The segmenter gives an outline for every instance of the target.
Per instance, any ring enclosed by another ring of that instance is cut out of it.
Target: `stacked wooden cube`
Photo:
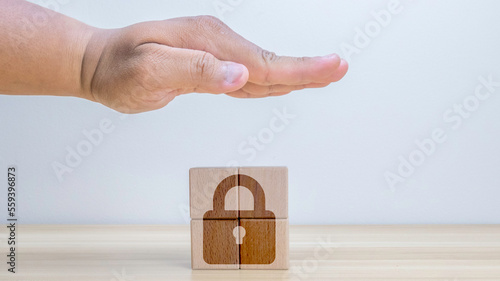
[[[229,168],[190,168],[190,204],[191,226],[192,269],[287,269],[289,265],[288,214],[288,171],[286,167],[233,167]]]

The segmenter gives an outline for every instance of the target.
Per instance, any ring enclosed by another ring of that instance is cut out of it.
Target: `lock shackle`
[[[221,212],[225,211],[225,198],[230,189],[236,186],[241,186],[246,188],[251,191],[254,199],[254,212],[265,212],[265,193],[262,187],[258,181],[251,177],[243,174],[234,175],[227,177],[219,183],[214,193],[213,202],[213,210]],[[233,184],[236,182],[236,185]]]

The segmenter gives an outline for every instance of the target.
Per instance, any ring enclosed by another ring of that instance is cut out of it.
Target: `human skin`
[[[140,23],[117,29],[101,29],[89,26],[74,19],[22,0],[0,0],[0,93],[11,95],[49,95],[78,97],[97,102],[123,113],[138,113],[162,108],[179,95],[190,93],[226,94],[237,98],[256,98],[284,95],[296,90],[324,87],[341,79],[347,72],[348,64],[336,54],[319,57],[286,57],[264,50],[240,36],[219,20],[210,16],[190,17]]]

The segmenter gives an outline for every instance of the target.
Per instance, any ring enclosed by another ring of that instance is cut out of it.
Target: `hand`
[[[179,18],[155,22],[146,22],[115,30],[96,30],[87,47],[82,66],[82,78],[83,96],[124,113],[136,113],[162,108],[179,95],[193,92],[218,94],[223,93],[238,98],[254,98],[283,95],[299,89],[323,87],[339,80],[347,73],[348,63],[335,54],[323,57],[299,58],[278,56],[271,52],[264,50],[240,36],[216,18],[208,16],[198,17]]]

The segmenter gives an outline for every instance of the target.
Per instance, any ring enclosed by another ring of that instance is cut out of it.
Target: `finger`
[[[337,54],[321,57],[298,57],[278,56],[274,53],[258,48],[253,54],[245,58],[241,57],[234,58],[235,61],[239,61],[248,67],[250,74],[249,81],[264,85],[280,84],[297,85],[301,85],[311,83],[322,83],[331,82],[331,76],[334,76],[340,63],[340,58]],[[227,50],[227,54],[233,51]]]
[[[226,95],[237,98],[251,98],[249,99],[256,98],[261,98],[273,96],[280,96],[285,95],[291,93],[291,91],[283,92],[278,92],[272,93],[268,95],[264,96],[259,96],[253,95],[240,89],[241,90],[233,91],[235,92],[226,93]]]
[[[236,91],[231,92],[227,93],[227,95],[238,98],[256,98],[270,96],[280,96],[288,94],[292,91],[307,88],[320,88],[328,86],[332,82],[320,83],[311,83],[303,85],[292,86],[288,85],[280,85],[264,86],[248,82],[244,87]],[[341,60],[338,73],[332,76],[330,80],[333,82],[340,80],[348,71],[348,65],[345,60]]]
[[[271,93],[270,96],[281,96],[286,95],[292,93],[290,92],[277,92],[275,93]]]
[[[201,51],[168,47],[153,43],[141,45],[139,48],[146,48],[145,53],[151,53],[151,68],[148,72],[153,72],[152,75],[157,77],[158,83],[169,89],[174,89],[178,92],[198,92],[219,94],[238,90],[246,84],[248,77],[248,71],[246,67],[237,63],[219,60],[209,53]]]
[[[266,86],[260,85],[253,83],[249,82],[241,89],[248,93],[255,96],[269,96],[269,94],[279,92],[287,92],[304,89],[307,86],[303,85],[282,85],[280,84],[276,85],[272,85]]]
[[[331,84],[331,82],[321,83],[310,83],[302,85],[272,85],[266,86],[260,85],[250,82],[248,82],[242,89],[249,93],[253,95],[260,95],[264,96],[268,95],[272,93],[281,92],[287,92],[305,89],[308,88],[322,88],[327,86]],[[339,76],[341,75],[345,75],[345,72],[331,79],[340,79]]]
[[[322,88],[327,86],[331,84],[332,83],[328,82],[326,83],[313,83],[307,84],[306,83],[305,88]]]
[[[226,95],[237,98],[252,98],[253,96],[247,92],[242,89],[240,89],[238,90],[226,93]]]
[[[340,80],[345,76],[348,71],[349,66],[348,65],[347,61],[346,61],[343,59],[342,58],[339,66],[337,70],[333,75],[331,78],[332,82],[336,82]]]
[[[232,92],[227,94],[231,96],[236,95],[239,97],[243,97],[247,98],[254,97],[279,96],[284,94],[282,93],[289,93],[293,91],[301,90],[307,88],[320,88],[328,86],[330,84],[329,82],[325,83],[313,83],[302,85],[276,85],[264,86],[248,82],[244,87],[237,91]]]

